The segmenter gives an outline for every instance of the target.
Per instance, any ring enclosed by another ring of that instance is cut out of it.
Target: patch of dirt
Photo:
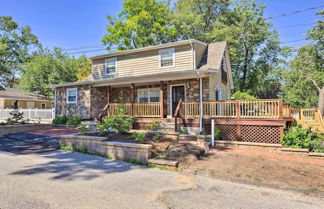
[[[186,143],[182,142],[182,143],[171,144],[166,150],[167,154],[166,154],[168,159],[172,159],[177,160],[181,162],[191,162],[201,158],[200,157],[205,154],[205,149],[201,147],[195,145],[191,143],[187,142]]]
[[[211,174],[215,173],[219,175],[248,179],[266,183],[272,183],[295,188],[305,189],[311,191],[320,191],[324,192],[324,165],[324,159],[322,165],[318,165],[314,164],[291,160],[295,157],[298,158],[306,158],[305,162],[311,161],[313,160],[317,162],[320,159],[316,159],[305,156],[294,155],[274,153],[269,151],[260,151],[255,153],[265,153],[264,155],[254,154],[251,152],[248,154],[243,154],[244,149],[236,149],[240,151],[226,150],[227,149],[221,150],[217,149],[207,155],[199,160],[180,162],[180,167],[185,170],[187,169],[197,171],[205,171]],[[277,159],[269,157],[271,155],[279,155],[282,157]]]

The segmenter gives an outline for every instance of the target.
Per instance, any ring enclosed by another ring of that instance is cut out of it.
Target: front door
[[[172,108],[172,117],[174,114],[180,99],[182,99],[184,102],[185,96],[185,90],[184,86],[172,86],[172,93],[171,91],[172,97],[172,102],[171,100]]]

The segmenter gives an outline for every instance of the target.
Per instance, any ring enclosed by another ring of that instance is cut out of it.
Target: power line
[[[83,46],[76,48],[65,49],[65,51],[71,51],[81,49],[92,48],[101,47],[98,45],[92,45],[88,46]]]
[[[285,16],[287,16],[300,13],[308,11],[313,10],[324,7],[324,5],[320,5],[320,6],[308,8],[307,9],[299,10],[294,11],[280,14],[275,16],[272,16],[264,19],[267,19],[265,20],[277,18]]]
[[[307,26],[311,25],[315,25],[317,23],[305,23],[305,24],[291,25],[281,26],[273,28],[274,29],[291,28],[294,27]]]
[[[280,44],[282,44],[294,42],[304,41],[307,39],[303,38],[305,39],[300,39],[288,41],[284,42],[280,42]]]
[[[98,49],[94,50],[82,51],[76,52],[66,53],[69,54],[77,54],[84,53],[93,52],[106,50],[108,49],[102,48],[104,49]]]

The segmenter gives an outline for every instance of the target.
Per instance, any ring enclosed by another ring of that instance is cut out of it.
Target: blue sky
[[[101,47],[101,40],[105,33],[107,22],[106,15],[116,15],[121,9],[123,0],[0,0],[0,15],[13,16],[14,20],[21,26],[27,25],[31,26],[33,32],[44,46],[51,48],[56,46],[65,49],[70,49],[88,46],[97,46],[92,48],[68,51],[74,52],[97,49]],[[273,16],[297,10],[300,10],[324,4],[324,0],[262,0],[259,2],[266,3],[265,14],[266,17]],[[274,28],[283,26],[313,23],[320,17],[314,15],[314,10],[273,19],[268,21],[273,23]],[[297,40],[305,38],[304,34],[314,25],[308,25],[299,27],[277,28],[280,35],[280,40],[284,42]],[[283,44],[286,46],[292,46],[297,47],[303,45],[305,41],[300,41]],[[87,56],[104,53],[104,51],[97,51],[99,52],[86,53]],[[82,54],[75,54],[76,56]]]

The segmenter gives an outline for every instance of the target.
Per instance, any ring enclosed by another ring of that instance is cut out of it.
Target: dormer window
[[[174,67],[175,65],[175,49],[173,48],[169,48],[171,49],[159,50],[159,67],[162,68]]]
[[[117,58],[108,58],[110,59],[105,59],[105,74],[107,75],[116,74],[117,72]]]

